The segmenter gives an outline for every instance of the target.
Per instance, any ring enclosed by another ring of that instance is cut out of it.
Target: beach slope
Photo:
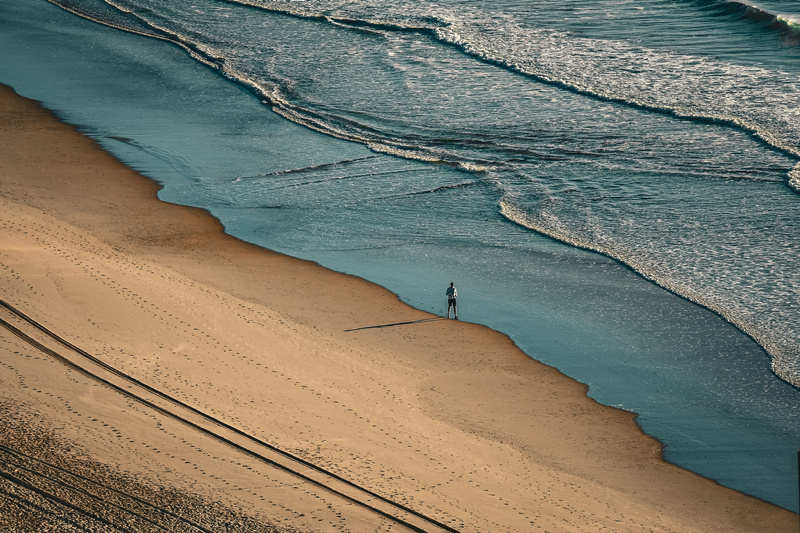
[[[121,164],[88,138],[6,87],[0,87],[0,393],[3,424],[0,433],[0,530],[33,531],[90,525],[100,531],[196,530],[201,531],[502,531],[795,532],[798,515],[736,492],[663,461],[660,444],[640,431],[633,414],[598,404],[586,396],[586,387],[523,354],[507,337],[482,326],[452,321],[410,308],[391,293],[371,283],[248,244],[226,235],[220,223],[203,210],[164,203],[157,199],[158,185]]]

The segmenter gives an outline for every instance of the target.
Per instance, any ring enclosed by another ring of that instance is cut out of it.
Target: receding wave
[[[117,29],[137,34],[162,40],[171,40],[166,36],[144,25],[140,24],[138,20],[122,10],[112,5],[104,3],[93,6],[88,6],[82,5],[79,7],[68,1],[54,0],[47,0],[51,3],[73,14],[96,23]]]
[[[434,17],[421,17],[417,19],[411,16],[399,20],[390,18],[377,12],[374,17],[369,19],[351,16],[333,16],[327,13],[322,8],[316,10],[303,4],[280,2],[252,0],[221,0],[227,3],[249,6],[272,12],[308,19],[323,20],[340,24],[349,27],[363,29],[395,31],[409,31],[423,33],[432,35],[438,22]],[[413,8],[406,10],[411,14],[415,13]]]
[[[561,35],[562,43],[557,52],[564,54],[566,46],[581,60],[540,58],[518,54],[514,48],[493,36],[476,33],[473,28],[454,24],[436,31],[440,40],[449,43],[482,60],[578,93],[639,108],[666,113],[682,118],[694,119],[729,125],[747,131],[768,144],[799,158],[800,149],[781,128],[770,127],[771,123],[777,125],[785,121],[780,117],[766,117],[765,124],[753,119],[748,109],[741,113],[713,106],[706,107],[690,100],[675,103],[675,95],[703,87],[720,75],[728,77],[730,65],[716,65],[705,59],[685,57],[663,51],[640,49],[636,50],[628,43],[617,43],[618,49],[607,55],[613,58],[609,65],[600,65],[576,49],[581,46],[589,46],[589,43],[572,43],[568,35]],[[659,76],[665,68],[669,78],[676,80],[674,91],[655,93],[650,88],[667,85],[662,78],[656,79],[654,65],[658,65]],[[759,83],[758,76],[750,70],[746,78],[746,90],[754,95],[765,88]],[[611,71],[624,72],[629,76],[629,82],[613,75]],[[619,62],[617,58],[627,59],[641,54],[634,64]],[[542,56],[552,56],[554,50],[542,50]],[[598,67],[611,75],[601,78]],[[703,95],[702,101],[710,102],[713,95]],[[780,103],[780,95],[775,94],[775,101]],[[603,43],[591,43],[594,48]],[[570,66],[568,71],[559,67]],[[764,78],[771,74],[764,71]]]
[[[795,140],[800,134],[800,126],[790,119],[794,114],[783,92],[786,80],[780,74],[755,68],[739,68],[706,59],[639,47],[632,43],[579,38],[567,32],[525,27],[509,19],[500,27],[486,24],[493,18],[474,13],[469,17],[431,6],[404,9],[405,15],[375,13],[373,17],[360,18],[352,14],[333,15],[301,4],[252,0],[222,0],[226,3],[251,7],[278,14],[330,23],[336,26],[423,33],[478,59],[552,85],[604,100],[685,118],[725,124],[747,131],[768,144],[799,158],[800,148]],[[117,9],[122,16],[115,18],[113,13],[76,6],[69,0],[47,0],[72,13],[115,28],[169,41],[183,48],[194,58],[231,80],[247,88],[284,118],[327,135],[366,145],[374,151],[427,162],[447,163],[466,171],[485,171],[488,167],[455,158],[443,157],[443,152],[389,137],[344,117],[335,116],[293,103],[282,94],[277,86],[257,82],[228,63],[222,52],[144,20],[110,0],[102,0],[106,5]],[[797,28],[797,23],[735,0],[716,0],[714,6],[767,19],[771,17],[783,20],[787,28]],[[735,85],[741,101],[756,100],[764,102],[757,111],[719,104],[721,93]],[[679,100],[676,95],[689,94]]]
[[[473,14],[471,19],[445,10],[432,10],[424,16],[409,8],[406,15],[397,20],[389,20],[389,15],[380,15],[367,19],[331,14],[282,2],[250,0],[224,0],[229,3],[246,5],[273,12],[350,26],[390,31],[410,31],[432,35],[438,40],[482,60],[566,89],[602,99],[677,116],[725,124],[750,132],[765,142],[792,155],[800,157],[800,148],[792,140],[791,132],[784,133],[773,125],[783,122],[782,117],[764,122],[752,118],[749,112],[740,113],[698,105],[691,101],[674,102],[674,95],[701,87],[722,74],[730,78],[730,65],[716,65],[700,58],[684,57],[664,51],[643,49],[626,42],[613,43],[589,39],[579,39],[569,33],[547,30],[525,28],[511,21],[502,28],[488,27],[482,22],[493,18]],[[717,0],[712,6],[764,24],[776,25],[790,34],[800,33],[800,23],[736,0]],[[685,82],[662,96],[650,89],[663,84],[663,80],[646,79],[653,64],[668,68],[670,76]],[[624,60],[614,61],[604,69],[605,79],[586,75],[595,72],[600,65],[585,61],[587,49],[603,49],[607,56]],[[761,73],[748,69],[742,69],[751,91],[756,95],[768,80],[758,80]],[[609,75],[612,71],[623,72],[640,82],[636,88],[620,81],[617,76]],[[557,59],[552,56],[554,51],[563,56]],[[700,71],[690,67],[703,67]]]
[[[471,187],[478,185],[478,182],[461,182],[459,183],[451,184],[437,187],[421,191],[417,191],[407,194],[407,196],[420,195],[431,194],[447,190],[460,189]]]
[[[374,159],[377,156],[367,156],[356,158],[338,161],[331,163],[326,163],[299,168],[246,176],[241,176],[231,181],[237,182],[264,178],[270,176],[277,176],[289,174],[300,174],[340,167],[353,163],[355,163],[370,159]]]
[[[632,253],[627,252],[620,247],[593,242],[576,235],[554,221],[536,220],[517,207],[507,198],[500,201],[500,213],[511,222],[569,245],[601,254],[616,260],[630,268],[646,279],[690,301],[715,312],[756,341],[772,357],[771,366],[773,372],[787,382],[800,388],[800,376],[797,350],[785,343],[761,331],[717,301],[690,289],[679,281],[666,276]]]

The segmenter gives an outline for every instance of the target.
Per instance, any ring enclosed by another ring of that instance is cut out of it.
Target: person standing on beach
[[[448,318],[450,318],[450,309],[452,306],[455,316],[455,320],[458,320],[456,300],[457,300],[457,291],[455,287],[453,282],[451,282],[449,287],[446,290],[446,294],[448,301]]]

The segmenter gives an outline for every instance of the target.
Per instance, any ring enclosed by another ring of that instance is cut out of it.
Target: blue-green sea
[[[527,354],[588,385],[591,398],[637,413],[640,427],[664,443],[666,459],[732,488],[798,511],[797,453],[800,443],[800,5],[796,1],[664,0],[421,0],[413,3],[370,0],[0,0],[0,82],[35,100],[98,141],[124,163],[162,184],[161,200],[206,208],[236,237],[378,283],[419,309],[446,314],[445,288],[452,280],[459,291],[459,318],[506,332]]]

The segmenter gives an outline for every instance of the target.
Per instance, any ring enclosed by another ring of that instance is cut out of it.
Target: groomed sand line
[[[250,435],[460,531],[797,531],[798,515],[733,491],[662,461],[660,444],[640,431],[633,414],[597,404],[586,396],[586,387],[527,357],[505,336],[481,326],[444,320],[408,307],[389,292],[373,284],[244,243],[225,234],[219,222],[202,210],[158,202],[157,185],[122,165],[93,142],[34,103],[2,87],[0,109],[0,298],[80,349],[120,371]],[[167,487],[222,504],[262,522],[305,531],[379,531],[391,528],[387,520],[287,475],[71,369],[0,328],[0,399],[17,409],[20,418],[146,487]]]

